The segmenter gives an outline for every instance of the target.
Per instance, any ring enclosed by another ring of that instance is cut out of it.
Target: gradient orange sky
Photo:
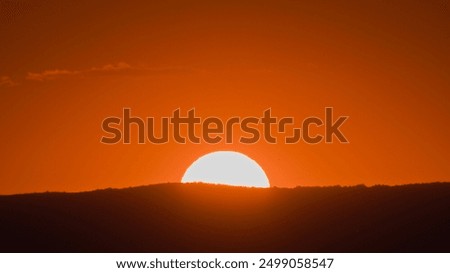
[[[0,122],[1,126],[0,145],[2,158],[0,170],[0,194],[48,191],[78,191],[112,187],[124,187],[180,180],[187,167],[202,154],[218,150],[236,150],[254,158],[266,172],[272,186],[282,187],[368,184],[398,184],[450,180],[449,140],[450,96],[450,10],[448,1],[227,1],[62,1],[0,1]],[[105,145],[100,143],[102,119],[112,115],[121,116],[122,108],[129,107],[136,116],[168,116],[179,106],[183,113],[194,106],[199,117],[216,116],[226,119],[232,116],[259,116],[270,106],[275,117],[292,116],[299,122],[311,114],[322,117],[326,106],[332,106],[336,115],[351,116],[341,128],[351,144],[267,144],[262,141],[255,145],[225,144]]]

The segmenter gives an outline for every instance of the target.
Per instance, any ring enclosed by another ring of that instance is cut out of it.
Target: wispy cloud
[[[50,70],[46,70],[39,72],[29,72],[26,77],[27,80],[38,81],[42,81],[53,80],[64,77],[79,75],[85,75],[103,73],[117,72],[122,71],[139,70],[143,70],[146,68],[142,67],[132,66],[127,63],[123,62],[112,64],[107,64],[102,66],[96,67],[92,67],[87,69],[79,70],[55,69]]]
[[[65,70],[56,69],[52,70],[46,70],[41,72],[35,73],[29,72],[27,75],[26,79],[30,80],[39,81],[49,80],[53,80],[60,77],[71,75],[79,74],[81,72],[77,71],[73,71]]]
[[[17,85],[17,83],[12,80],[9,76],[0,76],[0,86],[4,86],[11,87]]]
[[[104,65],[100,67],[93,67],[87,71],[116,71],[123,70],[138,69],[138,67],[134,67],[124,62],[120,62],[115,64],[110,64]],[[143,69],[143,67],[139,67],[139,69]]]

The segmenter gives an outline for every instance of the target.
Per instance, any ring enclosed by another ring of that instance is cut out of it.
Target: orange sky
[[[235,150],[253,157],[265,170],[272,186],[285,187],[308,185],[399,184],[450,180],[449,140],[450,94],[450,3],[444,0],[428,1],[319,1],[190,1],[133,1],[118,3],[111,1],[45,1],[0,1],[0,101],[1,147],[0,194],[46,191],[77,191],[111,187],[124,187],[180,180],[189,164],[203,154],[218,150]],[[351,116],[342,129],[351,144],[267,144],[262,141],[255,145],[225,144],[105,145],[100,143],[102,119],[110,115],[121,115],[122,108],[129,107],[136,116],[169,116],[178,106],[185,112],[194,106],[199,117],[216,116],[225,119],[232,116],[260,116],[267,107],[278,117],[293,116],[298,121],[313,114],[322,117],[326,106],[334,107],[335,115]]]

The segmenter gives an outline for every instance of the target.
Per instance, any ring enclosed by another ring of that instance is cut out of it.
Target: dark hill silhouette
[[[110,189],[78,193],[49,193],[0,196],[0,252],[7,252],[450,252],[450,183],[417,184],[400,186],[312,187],[301,187],[293,189],[258,189],[196,184],[177,184],[156,185],[116,190]]]

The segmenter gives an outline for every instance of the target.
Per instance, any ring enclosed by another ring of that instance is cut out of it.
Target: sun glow
[[[199,182],[215,184],[222,184],[235,186],[258,187],[265,188],[270,186],[269,181],[264,171],[257,162],[244,154],[232,151],[219,151],[204,155],[192,163],[186,171],[181,181],[182,183]]]

